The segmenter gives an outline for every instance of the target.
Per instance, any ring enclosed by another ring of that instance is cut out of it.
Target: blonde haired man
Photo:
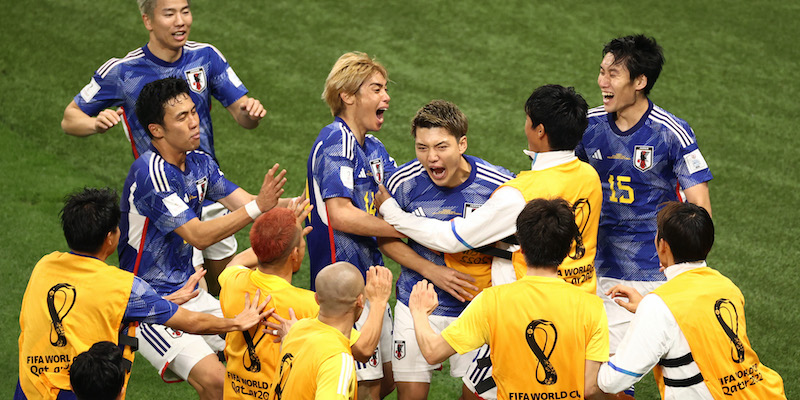
[[[379,131],[383,125],[385,112],[389,107],[390,98],[387,91],[387,71],[382,65],[364,53],[352,52],[341,56],[336,62],[327,78],[322,97],[328,104],[336,120],[321,130],[312,148],[307,165],[307,195],[314,207],[307,222],[314,228],[308,237],[311,277],[311,289],[315,290],[315,278],[323,268],[335,262],[346,261],[357,267],[364,277],[369,266],[384,264],[375,237],[403,237],[377,216],[373,197],[388,173],[397,167],[380,140],[367,133]],[[367,304],[366,308],[377,307],[386,308],[387,319],[380,313],[364,313],[356,325],[363,335],[375,328],[382,333],[380,348],[366,364],[358,363],[359,380],[371,390],[362,389],[362,394],[378,398],[380,386],[378,380],[385,377],[384,394],[391,391],[391,319],[387,304]]]

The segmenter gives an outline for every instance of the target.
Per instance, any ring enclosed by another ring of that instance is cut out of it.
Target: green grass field
[[[399,163],[414,157],[408,122],[418,107],[436,97],[456,102],[470,118],[469,153],[519,172],[530,165],[521,151],[525,146],[523,102],[534,88],[547,82],[573,86],[594,106],[601,103],[596,79],[603,43],[616,36],[641,32],[657,37],[668,60],[650,98],[691,124],[715,178],[710,184],[717,238],[709,262],[739,285],[747,300],[748,336],[763,362],[783,375],[788,399],[800,397],[800,352],[794,344],[800,322],[797,272],[800,190],[797,156],[799,108],[792,105],[800,90],[799,3],[787,1],[559,1],[406,1],[402,2],[322,1],[218,2],[194,0],[192,39],[217,45],[249,89],[270,111],[255,131],[242,131],[218,103],[213,107],[217,154],[228,177],[250,191],[256,191],[266,170],[276,161],[288,169],[288,193],[299,193],[303,188],[306,158],[318,130],[332,119],[320,96],[325,78],[337,56],[354,49],[374,55],[389,68],[392,102],[379,137]],[[47,252],[67,249],[57,219],[64,195],[83,186],[110,186],[120,190],[132,158],[121,128],[85,139],[66,136],[59,127],[63,109],[102,63],[144,44],[148,39],[134,1],[47,0],[36,3],[4,1],[0,21],[0,171],[0,218],[1,292],[0,323],[3,329],[0,358],[0,387],[10,396],[16,382],[20,303],[33,264]],[[128,399],[195,398],[189,384],[162,384],[148,363],[140,356],[135,365]],[[445,373],[436,373],[431,399],[457,399],[460,387]],[[659,398],[651,376],[638,386],[639,399]],[[309,274],[303,269],[294,282],[307,288]],[[245,231],[238,235],[241,245],[248,243]]]

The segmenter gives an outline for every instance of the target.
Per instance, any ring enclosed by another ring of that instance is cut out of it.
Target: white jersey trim
[[[426,172],[424,168],[418,160],[396,171],[391,177],[387,183],[387,188],[393,195],[399,186],[404,183],[417,177],[421,174]]]
[[[480,177],[480,178],[489,182],[497,184],[498,186],[501,185],[507,181],[513,179],[512,177],[480,163],[476,163],[477,169],[476,177]]]
[[[154,152],[148,161],[149,171],[149,176],[155,189],[160,192],[171,191],[164,167],[165,160]]]
[[[337,394],[347,396],[349,392],[350,383],[354,367],[354,360],[352,355],[343,352],[341,355],[341,359],[342,363],[337,390]]]
[[[206,43],[190,41],[186,41],[188,42],[184,45],[184,49],[191,51],[198,50],[205,48],[210,48],[215,51],[222,60],[227,63],[227,61],[222,53],[214,46],[210,44]]]
[[[693,143],[694,143],[694,139],[671,115],[667,114],[664,110],[657,106],[654,106],[650,114],[649,118],[663,125],[678,138],[683,148],[687,147]]]
[[[120,64],[134,60],[144,57],[144,53],[141,47],[128,53],[125,57],[121,58],[112,58],[98,68],[96,72],[101,78],[105,78],[108,73],[115,67]]]
[[[599,107],[595,107],[588,110],[587,118],[597,117],[598,116],[606,115],[608,114],[605,110],[603,106],[597,106]]]

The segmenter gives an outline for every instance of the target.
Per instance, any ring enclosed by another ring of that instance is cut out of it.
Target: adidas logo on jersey
[[[425,217],[426,215],[422,207],[419,207],[413,211],[413,215],[421,217]]]
[[[603,158],[599,149],[592,154],[592,157],[593,159],[602,160]]]
[[[361,178],[366,178],[366,174],[364,169],[360,169],[362,170],[360,171],[358,177]]]

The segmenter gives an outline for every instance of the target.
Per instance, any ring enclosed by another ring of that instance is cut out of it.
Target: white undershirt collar
[[[703,267],[708,266],[705,260],[702,261],[692,262],[688,262],[675,264],[665,269],[664,272],[666,276],[668,281],[674,278],[678,275],[684,272]]]
[[[527,149],[522,151],[532,159],[531,170],[536,171],[547,169],[573,161],[576,157],[573,150],[572,150],[541,152],[533,152]]]

